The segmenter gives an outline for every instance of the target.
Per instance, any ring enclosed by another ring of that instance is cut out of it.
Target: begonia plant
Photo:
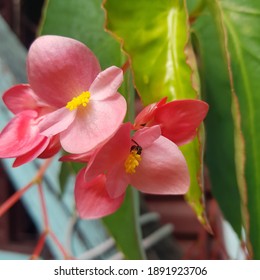
[[[60,198],[67,191],[62,185],[71,183],[67,177],[73,177],[72,190],[69,194],[72,209],[70,214],[82,219],[100,219],[114,238],[117,246],[128,259],[145,259],[141,233],[139,196],[145,201],[148,196],[172,199],[172,195],[183,195],[203,228],[210,233],[216,231],[214,221],[209,215],[207,197],[213,198],[240,240],[242,250],[245,257],[259,259],[260,197],[259,184],[260,151],[257,144],[260,140],[258,125],[260,119],[259,102],[259,21],[260,1],[250,0],[193,0],[152,1],[142,0],[79,0],[75,1],[49,0],[44,6],[38,35],[29,48],[26,62],[28,83],[15,85],[9,84],[3,91],[3,103],[13,115],[0,132],[0,158],[14,158],[13,166],[21,168],[36,159],[46,159],[36,175],[25,187],[15,193],[0,206],[0,217],[33,185],[38,185],[44,227],[32,257],[39,257],[47,236],[51,237],[65,258],[74,258],[64,247],[51,229],[42,191],[44,187],[41,181],[52,159],[60,168]],[[216,246],[212,245],[212,256],[228,256],[222,240],[215,233]],[[219,247],[220,254],[215,254],[214,247]]]

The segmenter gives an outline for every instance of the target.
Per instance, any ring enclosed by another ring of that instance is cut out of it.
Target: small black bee
[[[131,151],[135,150],[139,156],[140,154],[141,156],[142,151],[142,147],[134,140],[132,138],[132,140],[136,145],[131,146],[130,151]]]

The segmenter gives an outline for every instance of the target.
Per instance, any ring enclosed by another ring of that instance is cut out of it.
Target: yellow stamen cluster
[[[83,105],[81,106],[86,107],[89,102],[90,96],[90,92],[86,91],[82,92],[79,96],[75,97],[70,101],[67,103],[66,108],[70,110],[71,111],[78,108],[78,106]]]
[[[139,164],[141,160],[141,156],[136,149],[133,149],[128,156],[124,164],[126,173],[132,174],[136,172],[136,168]]]

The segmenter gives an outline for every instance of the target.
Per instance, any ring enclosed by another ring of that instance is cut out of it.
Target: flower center
[[[126,173],[132,174],[136,172],[136,167],[138,167],[140,162],[142,158],[141,157],[142,148],[139,146],[135,146],[135,145],[131,147],[130,153],[127,158],[124,165]]]
[[[75,97],[70,101],[67,103],[66,108],[70,110],[70,111],[74,110],[78,108],[78,106],[83,105],[81,106],[86,107],[89,102],[90,96],[90,92],[86,91],[85,91],[83,92],[79,95],[80,96]]]

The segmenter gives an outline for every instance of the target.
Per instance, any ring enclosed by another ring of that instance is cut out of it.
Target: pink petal
[[[176,145],[165,137],[161,136],[151,145],[142,151],[140,165],[136,169],[136,173],[132,174],[130,180],[132,185],[141,191],[146,193],[155,194],[171,195],[176,194],[184,194],[188,190],[190,182],[188,168],[184,157]]]
[[[61,133],[61,144],[64,149],[68,152],[73,153],[84,153],[89,151],[95,148],[99,145],[105,141],[114,134],[119,127],[123,120],[125,116],[126,110],[126,103],[124,98],[119,94],[115,94],[114,96],[109,98],[104,101],[97,101],[91,100],[88,104],[86,108],[79,108],[77,111],[77,116],[73,122],[66,130]]]
[[[146,127],[139,130],[134,134],[133,140],[137,143],[143,148],[145,148],[149,146],[157,139],[161,136],[161,130],[159,125],[157,125],[150,127]]]
[[[13,167],[17,167],[22,165],[23,164],[27,163],[35,159],[41,154],[42,154],[45,149],[48,145],[49,144],[49,140],[47,137],[43,137],[45,138],[35,147],[26,153],[22,155],[17,157],[13,164]]]
[[[49,35],[40,37],[34,41],[29,50],[27,64],[27,69],[29,82],[33,90],[40,98],[50,105],[59,108],[64,106],[74,97],[89,89],[92,82],[100,71],[99,63],[93,53],[82,43],[73,39],[59,36],[51,36]]]
[[[164,98],[159,101],[159,102],[151,104],[147,106],[139,113],[135,119],[134,128],[135,129],[139,129],[145,126],[150,126],[150,124],[152,124],[154,117],[156,109],[166,103],[167,99],[167,97]]]
[[[3,98],[3,100],[8,109],[15,114],[17,114],[25,110],[34,110],[38,108],[38,105],[36,99],[34,98],[34,94],[32,90],[29,85],[25,84],[21,84],[12,87],[4,93]]]
[[[113,213],[120,207],[124,199],[124,195],[121,196],[115,199],[110,198],[106,190],[106,177],[103,175],[101,175],[96,178],[90,183],[86,183],[84,180],[84,175],[85,171],[83,168],[78,174],[76,178],[75,191],[75,197],[77,210],[81,218],[90,219],[95,219],[103,217]]]
[[[65,155],[60,158],[59,157],[59,161],[64,162],[77,162],[86,163],[90,160],[92,153],[93,152],[87,152],[89,153],[77,154],[71,154]]]
[[[38,157],[39,158],[49,158],[53,156],[59,152],[61,148],[60,142],[59,139],[59,135],[54,135],[56,136],[51,137],[48,145],[44,150]]]
[[[155,118],[155,122],[161,125],[162,135],[169,139],[178,145],[182,145],[188,142],[194,138],[197,133],[197,129],[205,117],[208,111],[208,104],[202,101],[198,100],[177,100],[166,104],[160,107],[156,111]]]
[[[76,116],[77,111],[76,110],[70,111],[66,108],[64,107],[48,114],[44,115],[38,125],[41,134],[46,136],[49,137],[55,135],[68,128],[68,127],[74,120]]]
[[[34,120],[37,116],[37,112],[33,111],[24,111],[13,118],[2,131],[0,135],[0,157],[3,158],[16,157],[24,154],[28,152],[38,145],[38,144],[44,140],[44,136],[39,135],[39,130]]]
[[[124,161],[115,165],[108,171],[107,176],[107,180],[106,187],[110,197],[113,198],[117,198],[123,195],[125,192],[130,182],[130,180],[129,176],[125,171],[124,165]]]
[[[123,70],[115,66],[111,66],[105,70],[98,74],[98,75],[94,81],[91,85],[89,89],[91,96],[94,100],[103,100],[114,95],[117,91],[121,84],[123,80]]]
[[[107,173],[111,168],[115,168],[121,164],[124,159],[128,156],[130,149],[131,144],[130,141],[130,137],[131,123],[124,123],[120,127],[113,137],[106,142],[101,148],[96,150],[96,151],[92,156],[90,160],[86,169],[85,180],[90,182],[94,178],[100,174]]]

